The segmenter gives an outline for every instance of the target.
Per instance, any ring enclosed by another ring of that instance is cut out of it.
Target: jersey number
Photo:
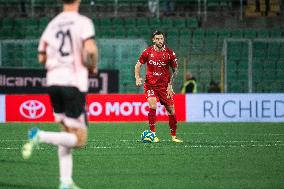
[[[147,90],[147,96],[150,97],[155,95],[155,94],[154,90]]]
[[[63,57],[66,56],[70,55],[70,54],[72,51],[72,39],[69,28],[66,32],[62,31],[61,30],[56,33],[56,38],[59,38],[61,41],[60,48],[59,46],[59,51],[62,57],[63,55]],[[67,37],[67,40],[69,40],[70,47],[70,51],[65,51],[63,50],[64,46],[66,46],[65,40]]]

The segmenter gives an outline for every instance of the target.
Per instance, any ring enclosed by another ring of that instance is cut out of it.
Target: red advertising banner
[[[6,122],[10,122],[14,121],[18,122],[45,122],[52,121],[54,120],[52,110],[48,95],[32,95],[28,94],[26,95],[6,95]]]
[[[88,115],[90,121],[147,121],[147,117],[149,108],[144,94],[115,94],[113,95],[88,95],[87,99]],[[185,121],[185,95],[175,95],[175,103],[177,119],[180,121]],[[158,103],[157,111],[156,112],[158,121],[164,120],[164,121],[168,120],[168,115],[167,117],[166,111],[164,107]]]
[[[149,111],[148,104],[143,94],[111,94],[107,95],[101,94],[91,94],[87,96],[87,112],[89,121],[147,121],[148,109]],[[52,109],[48,95],[6,95],[6,121],[9,122],[19,121],[24,122],[49,122],[54,120]],[[175,95],[175,103],[177,119],[180,121],[185,121],[185,95]],[[157,113],[157,121],[167,121],[168,119],[165,108],[158,102]]]

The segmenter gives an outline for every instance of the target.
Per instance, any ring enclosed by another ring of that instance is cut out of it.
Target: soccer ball
[[[141,141],[145,143],[152,143],[154,141],[155,135],[151,130],[145,130],[141,135]]]

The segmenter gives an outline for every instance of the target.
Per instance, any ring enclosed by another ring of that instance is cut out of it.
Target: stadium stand
[[[101,50],[101,62],[100,67],[106,69],[116,69],[123,70],[123,67],[132,68],[138,58],[139,52],[143,50],[132,46],[104,45],[103,41],[108,39],[117,40],[142,39],[149,45],[151,44],[150,36],[152,31],[158,29],[165,31],[167,38],[167,43],[177,54],[179,58],[181,73],[183,69],[189,69],[197,77],[199,92],[206,92],[211,79],[221,82],[221,72],[223,56],[224,39],[248,39],[253,41],[252,51],[253,71],[253,91],[258,92],[278,92],[283,91],[284,74],[280,71],[284,66],[284,42],[269,42],[254,41],[258,39],[279,39],[284,37],[280,1],[274,0],[269,1],[269,7],[261,0],[259,4],[254,0],[246,0],[244,16],[258,16],[253,21],[249,18],[245,18],[241,21],[230,15],[236,4],[235,1],[219,0],[207,1],[207,8],[215,12],[222,12],[215,21],[215,26],[208,27],[197,11],[197,1],[191,0],[191,4],[184,0],[176,0],[176,15],[168,17],[162,15],[159,19],[140,14],[140,12],[147,12],[147,2],[142,0],[131,1],[127,0],[119,1],[116,9],[112,0],[102,1],[83,0],[82,11],[88,15],[91,14],[96,27],[96,38],[100,41],[99,46]],[[48,0],[35,0],[34,9],[36,15],[44,14],[44,17],[36,17],[31,15],[27,17],[11,16],[5,10],[12,6],[16,6],[16,1],[5,1],[1,0],[0,7],[1,12],[0,27],[1,67],[8,67],[41,68],[36,59],[36,48],[38,38],[56,10],[60,8],[56,1]],[[248,62],[249,48],[247,42],[230,42],[227,49],[228,55],[227,60],[228,92],[248,92],[248,87],[246,82],[248,79]],[[121,81],[120,92],[130,93],[137,92],[133,85],[132,70],[122,74],[128,77],[120,77]],[[127,16],[119,11],[117,12],[118,16],[114,16],[115,9],[129,11],[129,15],[135,12],[135,16]],[[113,12],[111,16],[101,17],[101,11]],[[178,89],[182,82],[182,74],[179,74],[179,80],[174,88]],[[137,52],[120,50],[120,48],[136,48]],[[274,84],[269,87],[263,84],[273,80]],[[224,10],[229,12],[228,18],[222,16]],[[255,28],[258,22],[267,27]],[[116,62],[124,62],[118,67],[114,66]],[[269,20],[274,15],[278,19]],[[259,82],[260,79],[265,79],[265,82]],[[187,13],[188,9],[195,13]],[[39,12],[40,7],[44,13]],[[224,27],[219,27],[222,22]],[[92,10],[97,12],[92,14]]]

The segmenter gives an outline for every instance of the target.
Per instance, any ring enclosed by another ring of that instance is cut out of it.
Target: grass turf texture
[[[83,149],[74,151],[74,181],[84,189],[105,188],[138,189],[173,189],[188,188],[192,189],[221,188],[227,189],[242,188],[284,188],[284,123],[179,123],[180,127],[178,134],[185,142],[180,144],[172,143],[169,136],[169,130],[166,123],[158,123],[157,132],[160,142],[156,144],[146,144],[139,141],[141,133],[148,128],[146,123],[91,123],[89,129],[88,145]],[[27,137],[27,132],[30,127],[37,126],[43,130],[58,131],[59,127],[54,124],[42,124],[10,123],[8,124],[0,124],[0,188],[7,189],[19,188],[24,189],[44,189],[59,188],[58,171],[57,148],[50,145],[41,144],[29,160],[22,160],[21,155],[21,148]]]

